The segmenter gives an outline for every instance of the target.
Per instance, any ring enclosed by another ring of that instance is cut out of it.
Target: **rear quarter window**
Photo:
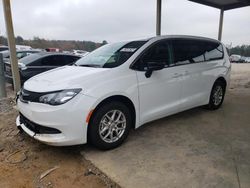
[[[76,61],[80,59],[80,57],[74,56],[66,56],[64,57],[65,65],[69,65],[76,62]]]
[[[206,51],[205,46],[205,42],[201,40],[185,39],[176,39],[172,41],[172,45],[174,56],[174,64],[177,65],[187,64],[191,63],[195,63],[204,62],[205,60],[205,55]]]
[[[65,63],[64,56],[62,55],[50,55],[45,57],[44,57],[41,62],[42,64],[42,66],[52,66],[56,67],[59,66],[63,66],[67,63]]]
[[[206,61],[207,61],[222,59],[224,56],[223,48],[222,44],[218,43],[208,42],[206,42],[206,50],[205,57]]]
[[[172,47],[173,51],[174,63],[176,65],[180,65],[194,63],[198,63],[208,61],[221,59],[224,57],[223,48],[222,44],[221,44],[217,42],[203,40],[195,39],[176,39],[172,41]]]

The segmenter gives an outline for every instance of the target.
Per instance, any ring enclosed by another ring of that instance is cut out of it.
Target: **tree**
[[[23,45],[24,44],[24,40],[21,36],[17,36],[16,39],[16,44]]]
[[[103,40],[102,45],[105,45],[109,43],[105,40]]]
[[[63,40],[48,40],[41,38],[37,37],[39,36],[34,36],[33,39],[29,40],[26,40],[21,37],[22,36],[17,36],[16,39],[16,43],[19,45],[27,45],[32,47],[33,48],[45,49],[48,48],[58,48],[62,50],[71,50],[76,49],[88,51],[92,51],[106,43],[108,42],[104,40],[102,43],[97,43],[90,41],[83,41],[67,40],[69,41]],[[0,36],[0,45],[8,45],[6,37],[2,36]]]
[[[1,36],[0,37],[0,45],[6,45],[7,47],[8,44],[7,39],[5,37]]]
[[[239,55],[244,56],[250,57],[250,45],[240,45],[242,46],[237,46],[230,49],[230,55],[235,54]]]

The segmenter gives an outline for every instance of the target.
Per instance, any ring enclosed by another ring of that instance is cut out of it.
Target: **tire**
[[[209,103],[207,106],[208,109],[211,110],[216,110],[221,107],[222,104],[224,100],[225,92],[226,88],[225,83],[221,82],[223,81],[217,80],[214,84],[212,89],[211,92],[210,96]]]
[[[97,148],[102,150],[106,150],[113,149],[121,145],[127,137],[132,124],[132,120],[130,112],[128,107],[122,103],[114,101],[115,102],[110,102],[105,104],[98,108],[96,112],[95,111],[90,121],[88,133],[88,141]]]

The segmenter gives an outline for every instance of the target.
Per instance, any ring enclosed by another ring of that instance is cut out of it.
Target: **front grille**
[[[9,64],[5,63],[4,66],[5,74],[8,76],[12,76],[12,72],[11,67]]]
[[[43,126],[42,126],[35,123],[31,121],[22,114],[20,112],[20,123],[26,125],[24,126],[35,133],[40,134],[58,134],[62,132],[57,129]]]
[[[23,89],[22,89],[20,93],[20,97],[19,95],[21,101],[24,102],[39,102],[39,98],[43,95],[45,94],[43,93],[39,93],[33,92]]]
[[[21,101],[26,103],[31,102],[38,102],[39,104],[39,98],[42,96],[53,93],[57,92],[61,92],[62,90],[55,91],[49,92],[40,92],[42,93],[32,92],[27,90],[26,91],[23,87],[20,92],[20,93],[19,97]]]

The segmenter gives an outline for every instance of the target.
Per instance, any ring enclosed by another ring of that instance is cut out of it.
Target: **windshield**
[[[76,65],[81,66],[93,67],[106,68],[112,68],[120,66],[122,64],[128,60],[141,46],[147,42],[148,41],[134,41],[132,42],[123,42],[105,45],[95,50],[87,55],[76,62]]]
[[[20,59],[19,62],[25,65],[29,65],[28,64],[37,60],[42,57],[42,55],[38,53],[34,53],[36,54],[32,54],[27,56]]]

